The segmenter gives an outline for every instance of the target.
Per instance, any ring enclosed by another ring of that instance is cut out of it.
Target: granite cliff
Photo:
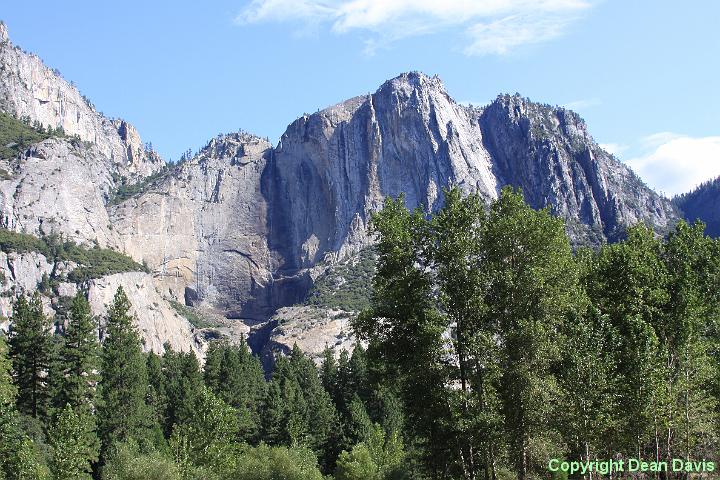
[[[154,297],[245,322],[257,351],[269,344],[280,345],[300,337],[316,351],[332,329],[330,344],[344,345],[345,316],[328,306],[289,307],[304,302],[316,279],[334,266],[361,255],[374,242],[368,231],[369,215],[381,207],[384,198],[404,193],[407,206],[435,210],[442,205],[442,189],[454,185],[492,200],[506,184],[521,187],[530,205],[539,208],[547,206],[566,221],[569,235],[575,244],[596,244],[618,238],[627,226],[643,220],[662,234],[679,218],[675,205],[645,186],[633,172],[594,142],[583,120],[573,111],[532,102],[518,95],[502,95],[485,107],[465,106],[454,101],[438,78],[411,71],[384,83],[375,93],[351,99],[291,122],[276,147],[256,136],[244,132],[218,135],[189,160],[167,168],[157,155],[144,149],[136,131],[124,121],[104,118],[76,89],[40,61],[11,44],[3,25],[0,29],[0,111],[55,129],[61,127],[65,135],[40,141],[0,164],[7,175],[0,182],[0,204],[3,228],[38,235],[60,233],[74,241],[112,248],[147,266],[147,279],[135,281]],[[161,307],[151,315],[139,308],[140,325],[154,325],[145,343],[156,346],[162,337],[191,328],[172,326],[173,317]],[[293,311],[306,320],[292,327]],[[119,187],[134,185],[129,194],[118,195]],[[186,348],[196,348],[195,340],[187,340]],[[106,278],[105,285],[119,282]]]

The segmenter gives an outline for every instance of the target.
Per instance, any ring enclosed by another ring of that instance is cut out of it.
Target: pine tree
[[[52,350],[50,324],[44,314],[41,300],[39,295],[36,291],[29,304],[23,294],[15,302],[10,333],[10,353],[13,363],[15,381],[18,388],[17,406],[21,412],[35,417],[42,416],[46,413],[48,398],[48,384],[47,380]]]
[[[70,480],[91,479],[92,463],[98,460],[99,446],[99,441],[95,432],[94,421],[86,406],[82,406],[74,408],[68,403],[65,408],[61,409],[57,414],[54,422],[48,433],[50,444],[53,450],[51,465],[52,472],[56,480]]]
[[[8,347],[4,335],[0,332],[0,407],[12,407],[16,401],[17,389],[13,382],[12,375],[12,363],[8,355]]]
[[[78,292],[72,302],[64,341],[61,352],[61,377],[59,381],[59,390],[53,402],[56,408],[62,408],[70,404],[73,408],[84,406],[91,410],[95,407],[95,391],[98,380],[99,358],[98,332],[90,310],[90,305],[82,293]]]
[[[1,332],[0,335],[0,477],[10,480],[25,479],[39,480],[49,478],[49,473],[41,460],[41,456],[34,443],[25,433],[15,406],[17,387],[13,384],[11,373],[12,363],[8,356],[8,347]]]
[[[167,424],[167,416],[168,400],[165,385],[165,376],[163,372],[163,358],[153,352],[148,352],[146,360],[146,366],[148,374],[148,388],[147,403],[152,412],[154,418],[154,422],[162,428]]]
[[[148,422],[152,415],[145,403],[148,384],[148,378],[145,360],[141,347],[140,337],[134,325],[133,318],[129,312],[131,305],[123,289],[119,287],[109,308],[106,318],[106,336],[103,343],[101,356],[102,374],[100,385],[100,402],[98,410],[98,427],[104,451],[114,442],[123,442],[132,438],[138,441],[142,441],[147,433]]]
[[[210,346],[206,359],[204,374],[206,384],[222,399],[237,410],[239,425],[239,439],[243,441],[254,442],[259,439],[261,424],[259,408],[265,397],[266,384],[262,367],[258,359],[253,356],[245,342],[236,345],[232,345],[226,342],[217,342]]]
[[[320,369],[320,377],[324,388],[331,396],[337,407],[336,396],[334,392],[335,386],[337,383],[338,367],[332,350],[326,346],[323,352],[323,360]]]
[[[286,441],[286,425],[285,421],[286,415],[286,407],[282,392],[280,381],[275,378],[268,383],[262,409],[261,434],[262,441],[270,445],[283,445]]]

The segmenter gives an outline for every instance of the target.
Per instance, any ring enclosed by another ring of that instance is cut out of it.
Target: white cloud
[[[666,132],[662,132],[641,139],[640,144],[645,153],[625,161],[643,180],[658,191],[673,195],[689,191],[701,183],[720,176],[720,136],[698,137],[692,137]]]
[[[295,21],[313,27],[325,24],[336,34],[343,34],[354,30],[368,32],[374,37],[367,41],[366,50],[371,50],[398,39],[448,30],[462,32],[470,41],[463,51],[468,55],[504,54],[521,45],[540,43],[560,36],[569,25],[589,9],[595,0],[348,0],[252,0],[235,19],[240,24]]]
[[[609,153],[614,154],[612,155],[618,156],[628,148],[629,146],[616,143],[601,143],[599,146],[604,150]]]

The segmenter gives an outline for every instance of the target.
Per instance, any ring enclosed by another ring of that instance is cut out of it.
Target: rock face
[[[55,232],[82,243],[96,243],[104,247],[116,245],[106,206],[106,199],[113,186],[112,174],[114,166],[94,145],[68,139],[53,138],[34,144],[21,158],[0,160],[0,167],[11,173],[10,178],[0,181],[0,226],[10,230],[39,235]]]
[[[175,350],[186,351],[194,351],[201,359],[204,355],[205,342],[185,318],[178,314],[165,298],[160,295],[150,275],[142,272],[127,272],[108,276],[92,280],[85,286],[93,315],[101,318],[107,313],[107,305],[111,303],[114,295],[119,285],[124,288],[133,306],[131,313],[137,317],[137,326],[142,336],[145,350],[160,353],[164,351],[163,343],[168,342]],[[36,291],[44,276],[48,277],[54,272],[59,275],[65,275],[75,267],[71,262],[60,262],[55,266],[43,255],[36,252],[16,253],[0,252],[0,317],[8,318],[12,315],[13,301],[16,295],[22,292],[29,294]],[[79,287],[73,283],[63,282],[57,286],[58,296],[74,296]],[[56,306],[50,298],[43,295],[41,297],[46,315],[51,318],[55,316]],[[0,329],[7,330],[8,322],[0,318]]]
[[[455,184],[466,191],[477,191],[486,198],[496,198],[501,187],[510,185],[522,187],[528,202],[537,209],[548,206],[567,221],[571,237],[577,243],[617,238],[625,226],[644,220],[662,231],[677,218],[670,203],[645,186],[629,169],[598,147],[587,132],[584,122],[574,112],[533,103],[518,96],[501,96],[489,106],[480,109],[461,106],[451,99],[438,79],[411,72],[387,82],[373,95],[352,100],[298,120],[288,127],[275,153],[272,168],[275,225],[287,225],[287,230],[275,229],[271,244],[284,254],[290,268],[311,267],[326,254],[368,241],[364,234],[369,212],[378,208],[383,197],[404,194],[409,208],[421,205],[432,211],[440,206],[442,188]]]
[[[126,121],[105,118],[70,84],[56,72],[45,66],[37,56],[25,52],[10,43],[5,25],[0,22],[0,110],[55,130],[61,127],[65,134],[34,144],[15,158],[0,158],[0,227],[39,236],[56,233],[81,244],[117,248],[120,242],[113,229],[108,211],[108,201],[119,182],[134,183],[162,169],[165,164],[156,153],[146,151],[136,129]],[[158,293],[152,276],[137,271],[96,279],[88,286],[94,315],[102,315],[118,285],[124,285],[132,303],[147,349],[162,353],[163,343],[168,342],[177,350],[192,350],[202,356],[202,342],[195,338],[192,326]],[[0,254],[0,315],[7,317],[12,314],[12,300],[20,291],[30,293],[36,290],[44,275],[61,275],[72,269],[71,265],[52,265],[43,255],[36,253],[4,253]],[[72,296],[78,289],[77,285],[61,281],[56,288],[56,296]],[[49,317],[55,313],[51,298],[42,296]],[[7,328],[7,321],[3,321],[0,327]]]
[[[175,171],[152,189],[119,205],[111,213],[111,220],[120,239],[120,249],[151,267],[162,280],[168,294],[187,303],[212,307],[231,317],[261,320],[267,319],[279,304],[297,301],[292,295],[292,284],[303,279],[274,277],[279,261],[268,245],[269,230],[273,227],[268,216],[268,204],[262,191],[263,177],[272,154],[271,146],[264,140],[244,132],[216,137],[191,160],[177,167]]]
[[[682,211],[684,217],[688,222],[692,223],[699,219],[706,224],[706,233],[714,237],[720,237],[720,177],[709,182],[703,184],[691,192],[677,196],[673,199],[673,203]]]
[[[94,107],[76,88],[61,77],[59,73],[45,66],[39,57],[25,52],[11,43],[4,23],[0,28],[0,110],[14,114],[18,117],[28,117],[32,122],[37,121],[45,127],[57,128],[62,127],[66,134],[72,136],[77,135],[81,140],[93,143],[98,147],[100,153],[117,165],[122,175],[128,177],[142,177],[160,169],[164,163],[157,155],[146,152],[139,135],[133,126],[122,120],[111,120],[96,111]]]
[[[261,357],[266,368],[271,368],[275,354],[288,354],[295,345],[319,364],[325,348],[330,348],[337,359],[343,349],[352,354],[356,341],[350,322],[351,314],[340,310],[318,308],[311,306],[282,307],[271,319],[272,328],[261,352]]]

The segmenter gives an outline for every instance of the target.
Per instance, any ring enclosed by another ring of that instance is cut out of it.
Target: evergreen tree
[[[29,479],[36,480],[50,478],[49,473],[42,460],[41,455],[34,443],[25,433],[15,406],[17,387],[13,384],[11,373],[12,363],[8,356],[8,347],[2,334],[0,332],[0,477],[9,480]]]
[[[61,352],[61,377],[59,381],[59,390],[54,399],[54,407],[63,408],[67,405],[74,407],[85,406],[90,410],[94,409],[95,401],[96,386],[99,379],[98,372],[99,366],[99,349],[96,324],[93,319],[88,302],[82,293],[78,292],[72,302],[64,341]]]
[[[50,324],[44,314],[40,295],[36,292],[29,303],[23,294],[15,301],[10,332],[10,353],[13,363],[15,381],[18,388],[17,405],[21,412],[35,417],[42,416],[46,413],[48,398],[48,374],[51,357],[52,344],[50,328]]]
[[[338,367],[332,350],[326,346],[323,352],[323,360],[320,369],[320,376],[323,387],[331,396],[337,408],[338,405],[335,392],[335,387],[338,381],[337,377],[338,373]]]
[[[148,376],[139,336],[130,313],[130,303],[123,289],[119,287],[109,308],[106,318],[106,334],[101,353],[102,378],[100,384],[100,401],[98,411],[99,432],[104,451],[114,442],[123,442],[133,438],[138,441],[142,441],[147,433],[148,421],[153,417],[145,402],[148,388]]]
[[[222,399],[237,410],[239,423],[239,438],[244,441],[254,442],[258,440],[261,427],[260,413],[259,408],[265,397],[266,382],[260,361],[253,355],[244,341],[237,345],[232,345],[226,342],[214,342],[208,350],[204,372],[205,383]]]
[[[148,374],[148,386],[147,403],[152,412],[154,419],[154,423],[162,427],[167,425],[167,417],[168,401],[165,384],[165,376],[163,372],[163,358],[153,352],[148,352],[146,360],[146,366]]]
[[[231,468],[233,443],[237,435],[238,429],[237,416],[235,410],[220,399],[208,387],[203,387],[196,398],[193,410],[183,422],[176,425],[171,441],[171,445],[178,459],[186,457],[196,466],[205,467],[212,467],[217,471],[221,472]]]
[[[275,378],[268,383],[262,410],[261,435],[261,439],[266,443],[270,445],[283,445],[286,441],[286,425],[285,421],[286,415],[286,407],[280,382]]]

